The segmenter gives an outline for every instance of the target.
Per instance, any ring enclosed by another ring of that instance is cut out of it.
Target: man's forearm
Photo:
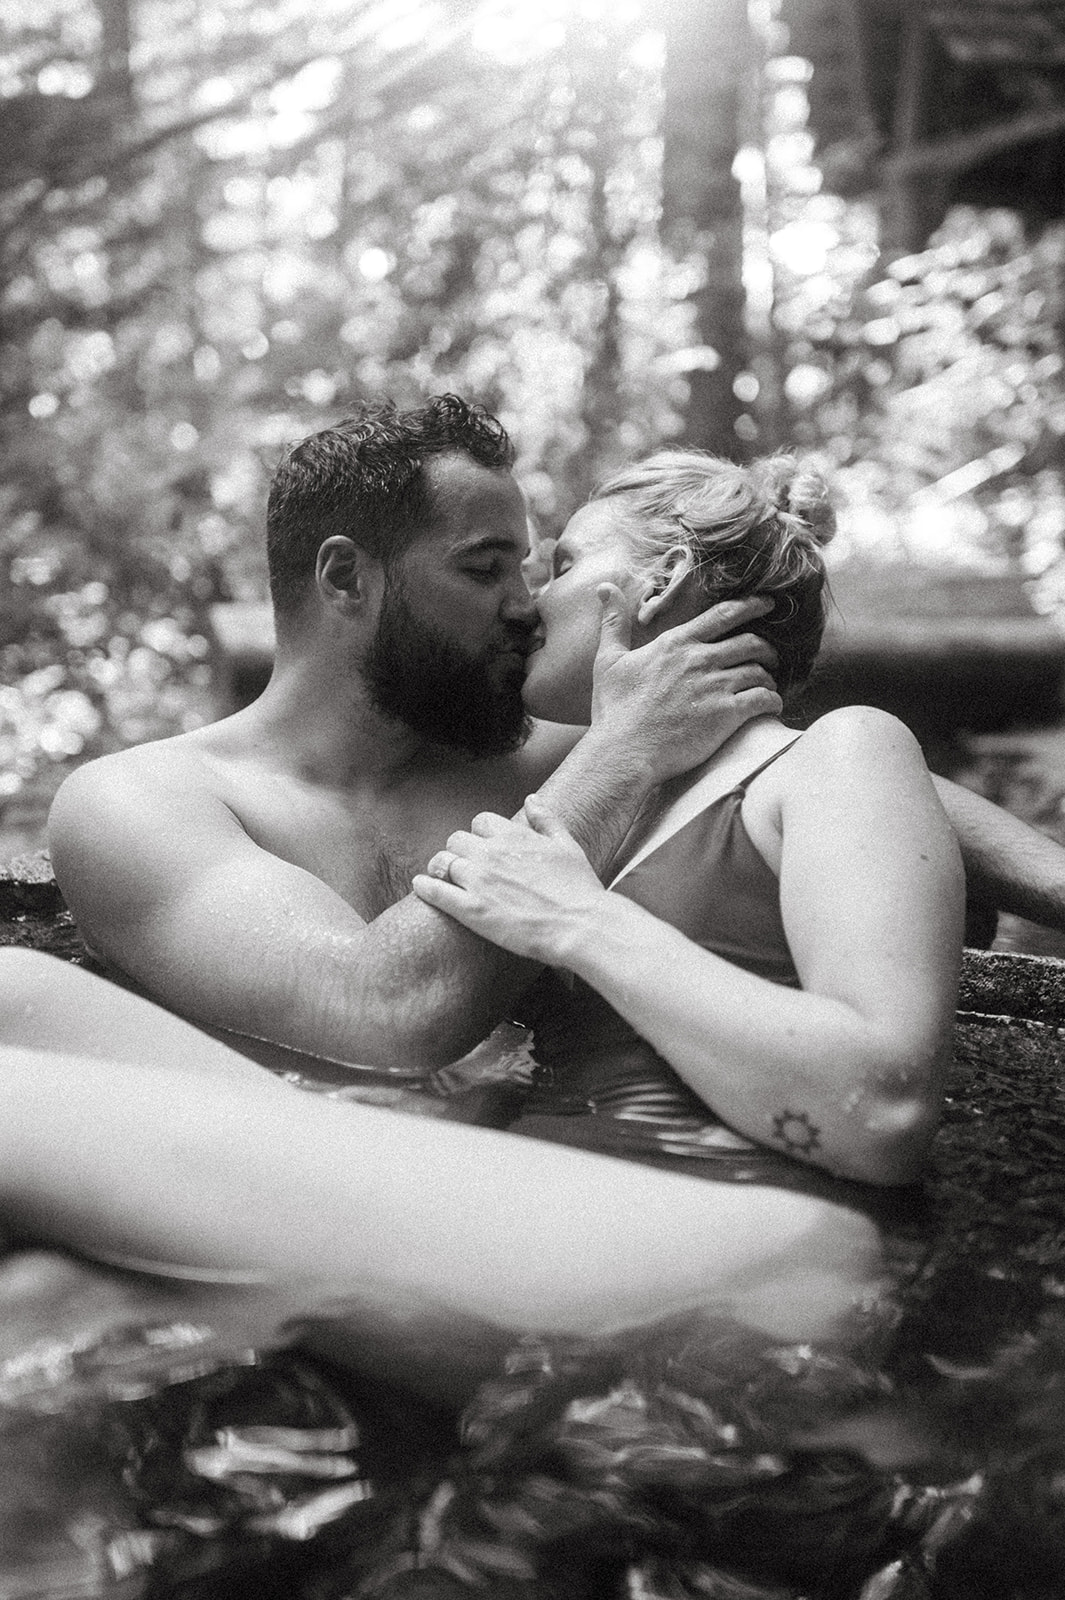
[[[606,878],[619,848],[658,781],[649,763],[630,745],[620,749],[617,741],[601,735],[592,727],[537,792],[547,807],[568,828],[601,878]]]
[[[973,792],[943,779],[935,778],[936,789],[958,837],[965,866],[969,895],[992,903],[997,909],[1021,916],[1050,927],[1065,928],[1065,849],[1043,834]]]

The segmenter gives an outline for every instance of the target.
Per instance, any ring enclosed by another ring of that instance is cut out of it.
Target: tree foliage
[[[1061,235],[1028,238],[1009,214],[955,214],[933,249],[906,262],[880,263],[873,207],[823,193],[804,125],[806,69],[771,32],[749,38],[744,0],[672,0],[662,13],[636,0],[462,0],[152,0],[0,0],[6,48],[0,73],[0,425],[6,468],[0,491],[0,798],[49,792],[66,763],[213,716],[208,610],[215,601],[265,596],[261,528],[267,476],[282,446],[382,390],[404,403],[450,388],[485,401],[512,429],[533,514],[556,525],[605,470],[674,436],[751,450],[795,441],[826,456],[853,504],[850,545],[934,553],[948,526],[979,556],[1022,561],[1057,604],[1061,547]],[[703,85],[677,65],[688,37],[717,38],[734,65]]]
[[[538,515],[559,518],[603,470],[675,428],[684,385],[662,354],[684,340],[684,286],[656,241],[661,49],[636,13],[559,14],[500,32],[490,6],[422,0],[271,0],[44,0],[28,26],[7,2],[12,43],[0,118],[0,308],[6,323],[0,414],[6,458],[3,552],[9,578],[0,613],[3,670],[0,784],[12,795],[60,762],[202,720],[212,712],[205,611],[215,600],[265,593],[260,530],[267,474],[282,445],[383,390],[403,403],[452,388],[483,400],[515,429],[523,479]]]
[[[1065,593],[1062,565],[1065,447],[1065,229],[1059,223],[1031,233],[1012,211],[955,207],[922,252],[900,258],[880,254],[878,215],[872,204],[824,193],[811,161],[801,84],[808,70],[802,62],[780,60],[770,74],[767,153],[772,222],[767,244],[774,276],[772,321],[783,401],[782,439],[822,454],[845,507],[842,552],[881,562],[902,560],[1022,571],[1030,580],[1038,608],[1060,612]]]

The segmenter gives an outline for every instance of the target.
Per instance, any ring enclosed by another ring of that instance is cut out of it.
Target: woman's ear
[[[694,562],[690,551],[682,546],[678,546],[668,552],[656,577],[645,586],[637,605],[636,620],[640,625],[645,627],[665,616],[676,603],[685,582],[694,569]]]
[[[318,550],[315,573],[317,587],[328,603],[350,611],[367,600],[373,571],[380,568],[380,564],[350,538],[340,535],[334,535],[325,540]]]

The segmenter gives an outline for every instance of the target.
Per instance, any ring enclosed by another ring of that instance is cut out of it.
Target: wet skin
[[[333,710],[320,706],[317,724],[294,728],[284,703],[277,708],[265,696],[244,712],[189,736],[188,753],[203,760],[205,777],[216,786],[247,832],[263,849],[312,873],[367,918],[408,891],[411,868],[447,833],[451,818],[469,817],[491,794],[508,810],[520,804],[532,773],[538,770],[541,737],[531,750],[479,761],[441,745],[428,748],[395,729],[385,764],[344,761],[345,685],[336,685]],[[521,572],[528,547],[526,507],[511,476],[487,471],[460,457],[434,463],[429,470],[445,514],[441,526],[415,541],[399,564],[399,575],[412,610],[475,657],[485,657],[490,680],[500,689],[524,674],[526,649],[538,616]]]
[[[716,1185],[498,1133],[309,1096],[263,1072],[147,1002],[47,957],[4,950],[0,966],[14,1021],[38,1010],[32,1044],[0,1047],[0,1193],[5,1221],[19,1234],[180,1283],[166,1291],[97,1296],[100,1327],[140,1314],[197,1316],[239,1346],[295,1337],[300,1319],[316,1323],[314,1342],[334,1358],[459,1402],[494,1369],[502,1350],[527,1331],[595,1339],[705,1307],[786,1339],[825,1337],[861,1297],[879,1292],[883,1270],[875,1228],[862,1217],[812,1197],[754,1186]],[[19,1355],[27,1329],[14,1318],[0,1361]],[[53,1340],[75,1331],[49,1317]]]
[[[534,973],[450,924],[409,894],[412,875],[480,811],[514,816],[528,793],[541,792],[601,872],[607,869],[651,788],[706,758],[752,715],[749,672],[761,675],[762,712],[772,689],[764,669],[737,667],[736,640],[706,644],[751,623],[751,612],[695,643],[696,678],[674,672],[673,628],[637,655],[620,645],[610,669],[612,716],[583,729],[541,723],[522,750],[483,761],[427,741],[375,710],[359,670],[380,618],[386,587],[385,569],[343,536],[325,541],[301,613],[280,634],[274,676],[258,702],[217,724],[88,763],[67,779],[52,810],[50,841],[57,877],[84,935],[105,958],[169,1006],[200,1023],[340,1060],[428,1068],[463,1055],[510,1011]],[[520,647],[537,615],[521,574],[529,544],[524,503],[513,478],[454,455],[428,464],[444,514],[397,562],[409,602],[512,685],[521,670]],[[587,624],[601,570],[595,522],[607,509],[594,503],[574,518],[566,533],[577,554],[541,598],[551,643],[533,656],[527,688],[534,711],[580,679],[561,644]],[[585,719],[588,707],[569,702],[550,713]],[[598,632],[591,626],[580,647],[587,653]]]

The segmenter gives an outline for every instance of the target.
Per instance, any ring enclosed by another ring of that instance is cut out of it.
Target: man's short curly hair
[[[489,469],[506,470],[513,465],[514,449],[502,424],[481,407],[447,394],[431,398],[423,407],[401,412],[388,400],[369,402],[353,415],[299,442],[284,455],[272,479],[267,510],[267,550],[271,595],[279,618],[294,613],[306,594],[321,544],[333,535],[344,535],[387,565],[396,559],[432,522],[439,509],[423,467],[430,457],[458,452]]]

